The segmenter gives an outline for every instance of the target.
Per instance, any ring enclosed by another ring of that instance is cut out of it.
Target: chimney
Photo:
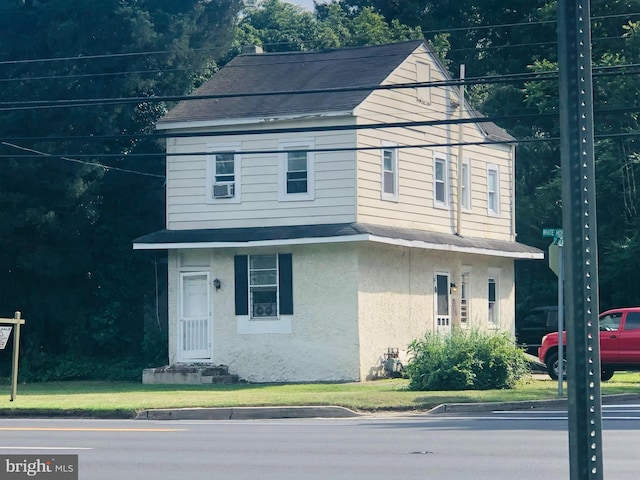
[[[242,53],[245,54],[260,54],[264,53],[262,46],[258,45],[244,45],[242,49]]]

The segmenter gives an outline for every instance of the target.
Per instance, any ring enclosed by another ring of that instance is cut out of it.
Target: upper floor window
[[[497,215],[500,213],[499,190],[499,168],[495,165],[489,165],[487,168],[487,202],[488,214]]]
[[[307,152],[301,151],[287,152],[286,190],[286,194],[304,193],[308,193],[308,167]]]
[[[382,185],[381,198],[388,200],[397,200],[398,196],[398,152],[396,148],[391,148],[391,145],[388,145],[382,149],[382,157],[381,161],[382,165]]]
[[[280,158],[279,193],[279,200],[283,201],[308,200],[314,200],[314,160],[313,153],[309,151],[313,148],[311,141],[297,141],[293,142],[280,143],[280,147],[283,151]]]
[[[433,175],[434,187],[433,185],[434,193],[434,205],[442,207],[448,207],[448,187],[447,183],[448,177],[448,163],[445,157],[434,157],[434,168]]]
[[[240,202],[240,156],[236,151],[240,148],[237,146],[220,146],[216,145],[208,147],[210,152],[207,163],[207,202],[214,202],[225,201]]]
[[[461,180],[461,204],[464,209],[471,209],[471,171],[469,159],[465,159],[462,164],[461,175],[460,182]]]

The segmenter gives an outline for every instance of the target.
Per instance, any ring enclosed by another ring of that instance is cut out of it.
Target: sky
[[[283,0],[289,3],[300,6],[308,10],[313,11],[314,7],[313,0]]]

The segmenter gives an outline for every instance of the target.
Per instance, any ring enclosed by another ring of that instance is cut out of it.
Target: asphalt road
[[[85,480],[169,480],[214,479],[237,480],[301,480],[363,479],[372,480],[409,479],[458,480],[474,479],[513,480],[565,479],[569,477],[567,420],[564,411],[536,412],[487,412],[468,416],[434,415],[380,417],[376,416],[341,419],[238,420],[224,421],[83,420],[73,419],[45,420],[0,419],[0,456],[10,454],[79,454],[79,478]],[[640,405],[605,406],[603,417],[604,433],[604,473],[606,478],[621,480],[637,480],[640,462],[636,446],[640,444]]]

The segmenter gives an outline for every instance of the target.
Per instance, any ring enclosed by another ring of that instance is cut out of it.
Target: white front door
[[[437,273],[435,277],[435,325],[437,333],[445,335],[451,333],[450,295],[450,290],[449,277],[448,273]]]
[[[209,272],[191,272],[180,274],[180,293],[178,327],[178,361],[211,361],[211,351],[212,338],[211,319],[211,304]]]

